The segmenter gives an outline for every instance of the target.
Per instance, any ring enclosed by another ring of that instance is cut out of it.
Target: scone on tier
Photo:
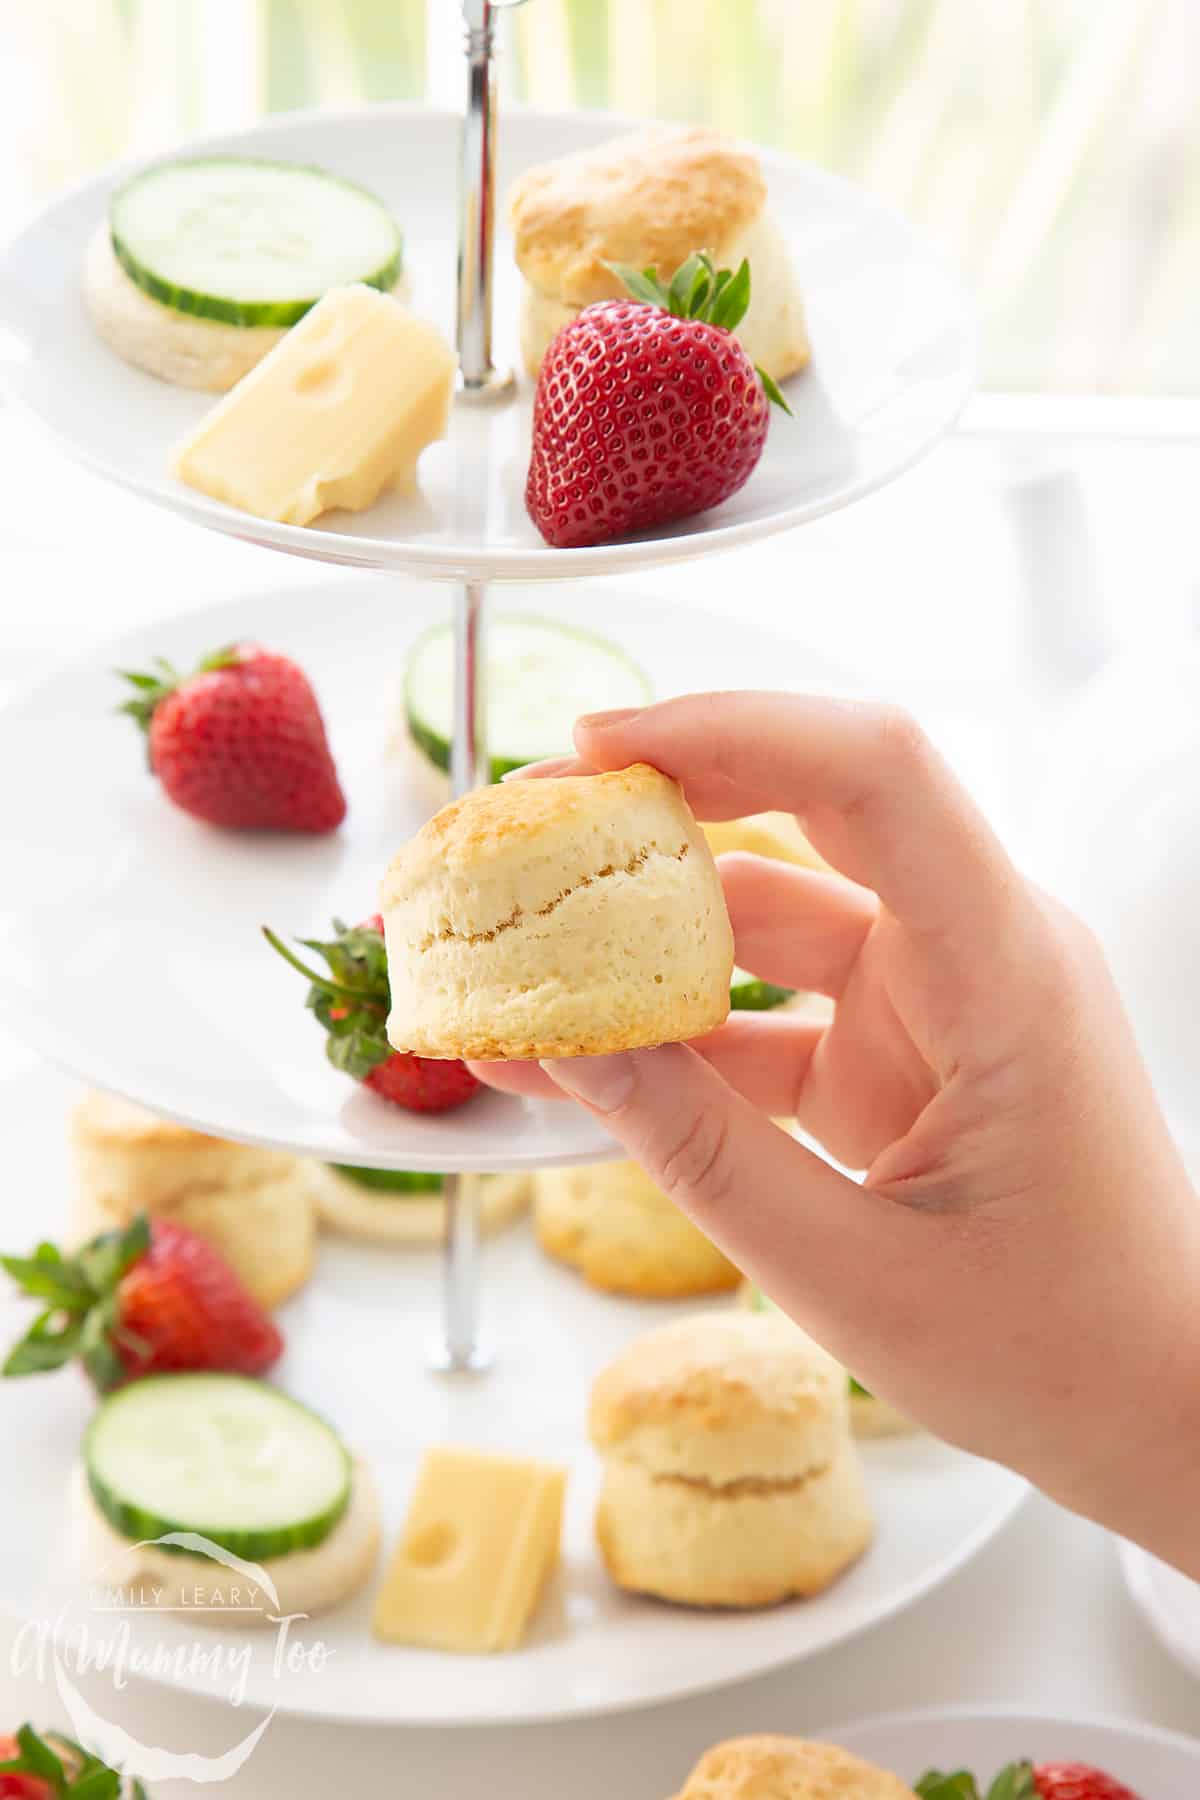
[[[740,1272],[634,1162],[611,1162],[603,1164],[541,1171],[534,1178],[534,1224],[537,1237],[546,1253],[576,1268],[593,1287],[642,1298],[671,1298],[715,1293],[738,1286]]]
[[[520,326],[522,355],[528,372],[536,376],[551,338],[586,304],[629,295],[608,264],[654,267],[666,281],[693,251],[706,250],[718,266],[733,269],[748,258],[752,273],[751,303],[736,333],[751,360],[778,382],[804,368],[811,358],[801,297],[785,243],[767,207],[767,189],[757,156],[711,128],[657,127],[610,140],[526,171],[513,185],[508,200],[517,266],[524,277]]]
[[[713,855],[676,782],[643,764],[619,772],[558,780],[517,780],[475,791],[439,812],[391,862],[381,893],[391,994],[388,1035],[393,1048],[432,1058],[533,1059],[597,1054],[686,1040],[713,1029],[727,1017],[733,957],[732,934]]]
[[[786,1737],[754,1736],[719,1743],[703,1755],[674,1800],[916,1800],[913,1792],[900,1778],[834,1745]]]
[[[820,1592],[861,1555],[872,1539],[873,1521],[858,1453],[850,1432],[845,1378],[838,1364],[780,1315],[735,1312],[706,1314],[670,1323],[633,1342],[600,1376],[593,1389],[588,1429],[605,1465],[596,1521],[597,1539],[609,1573],[620,1587],[684,1604],[746,1608]]]
[[[312,1271],[316,1231],[314,1165],[290,1155],[209,1137],[111,1095],[90,1091],[71,1114],[70,1135],[77,1177],[71,1236],[77,1242],[128,1223],[140,1213],[166,1216],[213,1244],[263,1306],[276,1306],[305,1283]]]
[[[442,1177],[428,1176],[426,1185],[418,1186],[419,1177],[413,1177],[407,1189],[363,1182],[361,1175],[371,1176],[374,1171],[359,1171],[357,1179],[332,1165],[313,1165],[317,1213],[323,1229],[361,1241],[413,1247],[434,1246],[442,1242],[445,1232],[445,1205],[442,1195]],[[521,1172],[479,1176],[479,1226],[484,1233],[495,1232],[521,1215],[529,1205],[533,1178]]]

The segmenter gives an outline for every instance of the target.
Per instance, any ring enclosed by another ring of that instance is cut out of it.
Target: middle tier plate
[[[329,1067],[319,1026],[304,1010],[304,985],[265,946],[258,927],[269,924],[284,937],[324,935],[334,914],[352,923],[375,910],[378,883],[393,853],[447,797],[447,782],[410,748],[401,718],[400,679],[409,644],[448,613],[444,591],[417,582],[343,579],[210,608],[149,626],[57,671],[0,713],[0,763],[15,774],[0,825],[0,1016],[34,1047],[79,1077],[206,1132],[333,1161],[379,1167],[496,1172],[595,1161],[619,1153],[612,1139],[578,1108],[483,1094],[444,1116],[398,1112]],[[142,667],[157,654],[186,669],[215,647],[249,636],[295,658],[317,689],[350,807],[345,826],[325,839],[213,831],[174,809],[147,773],[132,723],[111,710],[122,696],[113,669]],[[724,619],[614,591],[541,591],[529,610],[583,626],[592,619],[648,673],[658,697],[708,687],[847,687],[844,678],[793,641]]]

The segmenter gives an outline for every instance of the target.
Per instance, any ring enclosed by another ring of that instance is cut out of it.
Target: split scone
[[[322,1227],[337,1234],[362,1241],[414,1247],[435,1246],[443,1241],[446,1219],[441,1177],[429,1175],[426,1185],[418,1186],[419,1177],[412,1177],[409,1186],[403,1188],[361,1179],[378,1174],[374,1171],[343,1172],[333,1165],[315,1165],[313,1169],[317,1212]],[[524,1213],[530,1202],[533,1177],[524,1173],[479,1176],[479,1224],[484,1234],[498,1230]]]
[[[728,1014],[734,942],[712,852],[675,782],[644,764],[618,772],[557,780],[517,780],[477,790],[439,812],[394,859],[381,892],[391,994],[388,1037],[395,1049],[433,1058],[532,1059],[590,1055],[686,1040],[716,1028]]]
[[[70,1135],[77,1179],[71,1236],[77,1242],[127,1224],[140,1213],[167,1216],[216,1247],[262,1306],[275,1306],[301,1287],[311,1274],[316,1249],[315,1165],[290,1155],[209,1137],[112,1095],[90,1091],[71,1114]]]
[[[550,1255],[575,1267],[593,1287],[642,1298],[673,1298],[718,1292],[738,1286],[740,1272],[634,1161],[611,1163],[540,1171],[533,1179],[535,1232],[542,1247]]]
[[[845,1378],[839,1365],[781,1315],[734,1312],[705,1314],[666,1325],[635,1341],[600,1375],[593,1389],[589,1420],[591,1439],[605,1461],[596,1521],[597,1540],[610,1575],[623,1588],[686,1604],[746,1608],[820,1592],[861,1555],[872,1539],[873,1521],[858,1452],[850,1433]]]
[[[655,267],[665,281],[694,252],[706,250],[718,266],[733,269],[748,258],[752,277],[750,305],[736,333],[751,360],[778,382],[804,368],[811,359],[801,297],[785,243],[767,207],[767,190],[759,161],[752,151],[710,128],[657,127],[610,140],[526,171],[511,187],[508,203],[517,265],[524,278],[520,326],[522,355],[528,372],[535,377],[550,341],[586,304],[629,295],[608,264]]]
[[[786,1737],[754,1736],[726,1741],[713,1747],[697,1763],[675,1800],[916,1800],[913,1791],[898,1777],[834,1745]]]

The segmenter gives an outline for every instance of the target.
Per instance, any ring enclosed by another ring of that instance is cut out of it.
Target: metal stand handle
[[[494,28],[496,10],[522,0],[464,0],[467,59],[467,96],[462,135],[461,162],[457,340],[459,355],[459,392],[463,399],[490,401],[510,391],[514,381],[510,369],[499,370],[492,363],[493,264],[497,106],[494,60]]]

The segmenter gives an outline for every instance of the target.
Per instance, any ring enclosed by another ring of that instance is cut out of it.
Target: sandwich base
[[[318,1216],[323,1229],[358,1241],[414,1247],[435,1247],[443,1242],[446,1220],[445,1202],[440,1193],[409,1195],[373,1192],[338,1174],[335,1169],[318,1165],[313,1172]],[[520,1216],[529,1206],[533,1178],[523,1173],[482,1176],[480,1195],[480,1229],[486,1233],[499,1230]]]
[[[85,1580],[95,1589],[121,1589],[123,1604],[184,1611],[211,1626],[250,1628],[274,1625],[282,1616],[319,1613],[334,1608],[361,1588],[376,1563],[380,1534],[379,1504],[373,1481],[363,1461],[355,1458],[350,1502],[342,1517],[322,1543],[256,1565],[272,1580],[276,1599],[221,1562],[209,1557],[131,1542],[116,1532],[94,1503],[82,1464],[71,1475],[70,1502],[78,1562]],[[230,1603],[230,1588],[239,1586],[237,1609]]]

